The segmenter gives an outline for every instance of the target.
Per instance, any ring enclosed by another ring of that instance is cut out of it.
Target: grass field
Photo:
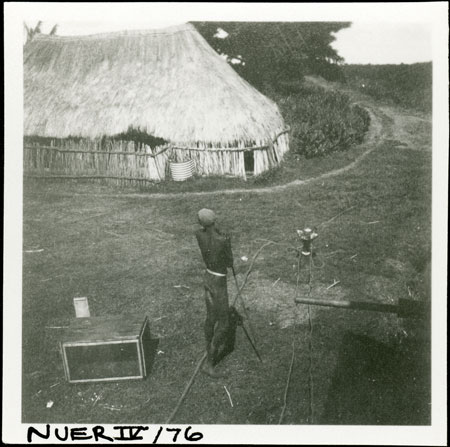
[[[347,164],[370,147],[374,150],[352,169],[280,191],[223,193],[167,197],[127,193],[136,191],[89,184],[24,181],[23,341],[23,421],[55,423],[163,423],[172,411],[204,350],[203,323],[205,312],[202,291],[202,262],[194,236],[197,210],[206,206],[217,211],[221,224],[231,232],[238,277],[241,282],[250,262],[239,260],[243,255],[250,259],[266,239],[298,246],[295,230],[306,225],[318,225],[315,264],[312,271],[312,296],[317,298],[370,300],[393,304],[399,298],[423,299],[426,294],[426,267],[430,252],[431,178],[430,126],[422,128],[420,138],[415,130],[400,129],[411,138],[405,143],[393,118],[395,109],[381,109],[366,99],[379,124],[379,136],[346,153],[337,153],[308,166],[296,178],[314,177]],[[200,374],[172,422],[204,424],[278,424],[295,338],[295,358],[284,419],[284,424],[430,424],[429,344],[427,324],[399,319],[395,315],[293,305],[295,294],[305,295],[306,269],[301,269],[301,285],[296,292],[296,256],[282,244],[271,244],[259,255],[243,292],[264,364],[260,364],[239,328],[235,350],[224,362],[223,369],[229,372],[228,379],[212,380]],[[74,315],[72,299],[77,296],[88,296],[92,316],[115,315],[127,312],[149,316],[152,335],[160,341],[151,375],[144,381],[71,385],[65,382],[58,345],[61,329]],[[235,288],[230,278],[229,293],[234,300]],[[187,191],[198,188],[192,183],[183,184]],[[224,385],[233,399],[231,407]],[[49,400],[55,402],[51,408],[45,408]],[[336,279],[340,283],[327,290]]]

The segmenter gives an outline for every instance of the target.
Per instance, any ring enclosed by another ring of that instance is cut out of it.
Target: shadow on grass
[[[419,355],[424,353],[423,348],[412,351],[402,349],[398,346],[392,346],[379,342],[372,338],[347,332],[342,342],[337,365],[333,375],[332,384],[319,424],[374,425],[430,425],[430,370],[426,355]],[[423,342],[416,340],[418,348]]]

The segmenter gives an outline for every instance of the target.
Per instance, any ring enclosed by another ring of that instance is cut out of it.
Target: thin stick
[[[104,405],[103,406],[103,407],[109,410],[114,411],[121,411],[120,409],[112,406]]]
[[[227,389],[227,388],[224,384],[224,388],[228,396],[231,406],[232,407],[234,407],[231,397],[231,396],[229,392]]]
[[[264,244],[260,247],[253,257],[250,265],[248,270],[247,271],[244,276],[244,279],[242,283],[238,288],[240,292],[244,287],[249,276],[251,272],[255,261],[258,256],[263,249],[267,246],[271,244],[276,244],[276,242],[268,240],[265,244]],[[235,304],[238,297],[238,295],[237,294],[234,300],[233,305]]]
[[[331,222],[337,218],[338,217],[354,208],[355,208],[356,205],[354,205],[340,212],[339,213],[328,220],[318,225],[318,227],[321,227]]]
[[[235,283],[237,290],[237,295],[239,298],[241,302],[242,307],[249,325],[250,330],[253,340],[255,340],[255,332],[253,329],[248,313],[246,309],[244,300],[241,293],[238,282],[237,283],[237,278],[235,274],[234,267],[233,269],[233,275],[235,282]]]
[[[62,274],[60,275],[56,275],[56,276],[40,280],[42,281],[40,282],[46,282],[59,277],[63,276]]]
[[[96,398],[92,405],[93,406],[95,406],[98,400],[101,398],[102,394],[101,392]]]
[[[39,390],[39,391],[35,393],[32,397],[34,397],[41,393],[42,391],[43,390]]]
[[[292,342],[292,353],[290,365],[287,379],[285,387],[283,402],[283,405],[278,424],[282,424],[281,423],[283,419],[287,404],[287,396],[290,383],[291,375],[292,373],[295,356],[295,333]]]
[[[272,284],[272,288],[273,287],[279,282],[281,278],[279,278]]]
[[[207,356],[207,355],[206,351],[198,363],[194,372],[188,383],[185,388],[176,406],[170,415],[166,422],[166,425],[170,423],[180,407],[189,390],[192,385],[197,374],[200,369],[200,368]]]
[[[57,147],[51,146],[30,146],[26,145],[23,149],[32,150],[39,150],[43,149],[53,151],[60,153],[69,153],[92,154],[103,154],[108,156],[115,155],[130,155],[134,157],[150,157],[154,158],[159,155],[170,149],[170,146],[165,148],[154,154],[146,152],[138,152],[116,151],[104,151],[92,150],[94,151],[86,150],[71,150],[61,149]]]
[[[334,283],[327,287],[326,290],[328,290],[335,286],[336,285],[340,283],[340,281],[334,281]]]
[[[313,345],[313,326],[311,314],[311,307],[312,306],[308,305],[308,312],[309,334],[308,348],[309,354],[308,376],[309,388],[309,422],[312,424],[314,421],[314,384],[312,371],[313,363],[312,357]]]
[[[244,332],[252,347],[260,362],[263,363],[263,361],[261,357],[256,348],[256,347],[248,333],[248,332],[243,324],[241,326]]]
[[[259,248],[253,257],[250,266],[245,274],[244,279],[240,287],[239,285],[233,267],[233,274],[237,290],[237,294],[233,302],[233,307],[236,303],[238,296],[241,300],[243,309],[248,321],[250,330],[251,330],[253,339],[255,340],[254,330],[253,329],[245,307],[245,304],[242,297],[240,292],[244,287],[251,272],[255,261],[258,256],[263,249],[267,246],[273,244],[277,243],[273,241],[269,240]]]
[[[124,180],[142,182],[147,182],[154,183],[153,179],[137,177],[114,176],[110,175],[77,175],[46,175],[32,174],[24,173],[25,177],[33,178],[52,179],[103,179]]]
[[[293,368],[294,361],[295,355],[295,348],[296,326],[294,320],[293,332],[292,345],[292,352],[291,361],[285,387],[283,402],[283,406],[278,423],[280,425],[283,419],[287,404],[287,395],[290,383],[291,376]],[[297,261],[297,273],[296,284],[295,295],[297,298],[300,276],[300,266],[301,258],[299,257]],[[297,316],[297,307],[296,305],[295,310]]]

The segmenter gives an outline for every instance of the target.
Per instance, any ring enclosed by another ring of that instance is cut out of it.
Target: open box
[[[157,340],[151,338],[148,317],[125,315],[119,316],[79,318],[73,320],[62,336],[60,344],[66,378],[69,383],[124,380],[129,379],[144,379],[150,371],[156,350]]]

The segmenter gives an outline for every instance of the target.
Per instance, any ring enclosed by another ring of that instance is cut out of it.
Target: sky
[[[431,29],[429,25],[423,23],[379,22],[353,22],[351,26],[336,33],[336,40],[332,45],[345,60],[348,64],[393,64],[423,62],[432,61]],[[55,23],[58,23],[57,35],[83,35],[125,30],[138,29],[158,28],[180,24],[181,20],[169,21],[140,21],[127,21],[105,22],[98,21],[44,22],[42,29],[44,33],[49,32]],[[26,24],[34,26],[35,22],[31,21]]]
[[[432,61],[431,29],[429,25],[421,23],[379,23],[355,22],[348,28],[341,30],[335,34],[337,40],[331,45],[336,49],[340,56],[344,57],[346,63],[353,64],[391,64],[423,62]]]

